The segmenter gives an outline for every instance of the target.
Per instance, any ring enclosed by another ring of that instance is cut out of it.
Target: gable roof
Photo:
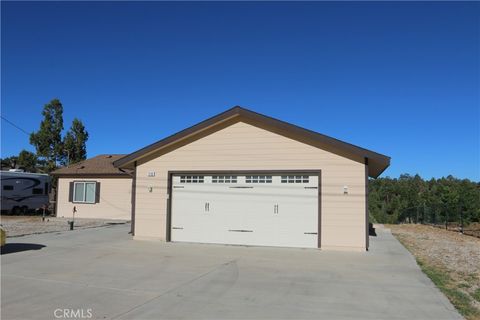
[[[242,121],[299,141],[325,150],[362,163],[368,162],[368,173],[370,177],[376,178],[390,165],[390,157],[354,145],[307,129],[243,108],[239,106],[235,107],[199,123],[138,150],[115,161],[113,165],[120,168],[132,168],[134,162],[146,157],[167,147],[175,148],[174,145],[188,138],[194,138],[209,130],[217,131],[223,128],[222,124],[229,123],[233,123]]]
[[[86,160],[55,170],[51,174],[55,176],[91,176],[95,175],[106,176],[129,176],[129,172],[125,170],[120,169],[113,166],[113,162],[125,156],[125,154],[116,154],[112,155],[106,154],[102,154]]]

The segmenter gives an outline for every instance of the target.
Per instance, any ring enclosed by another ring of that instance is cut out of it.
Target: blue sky
[[[43,105],[56,96],[63,102],[66,130],[75,116],[83,120],[90,134],[88,156],[104,153],[129,153],[236,105],[242,106],[346,141],[391,156],[392,164],[383,175],[395,177],[405,172],[429,178],[449,175],[480,180],[480,133],[479,92],[480,4],[473,2],[356,2],[276,2],[173,2],[2,2],[1,114],[28,132],[38,130]],[[17,154],[23,148],[33,150],[26,135],[2,120],[1,135],[1,157]]]

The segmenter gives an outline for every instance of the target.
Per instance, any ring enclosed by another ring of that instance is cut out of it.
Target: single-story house
[[[113,161],[118,160],[126,155],[113,155],[103,154],[92,158],[64,167],[52,172],[52,175],[58,178],[55,207],[56,206],[55,212],[58,217],[72,217],[74,207],[76,211],[75,217],[80,218],[88,218],[130,220],[132,209],[131,195],[132,189],[132,180],[131,171],[117,168],[113,166]]]
[[[377,178],[389,165],[390,157],[287,123],[240,107],[235,107],[222,113],[123,157],[116,158],[112,164],[120,170],[132,170],[133,174],[131,201],[132,231],[135,239],[155,239],[166,241],[314,248],[363,251],[368,249],[368,210],[367,197],[369,177]],[[60,178],[59,211],[68,211],[75,203],[76,195],[75,182],[100,181],[102,192],[110,188],[118,193],[105,201],[101,196],[99,205],[129,209],[125,195],[130,189],[129,178],[125,175],[101,179],[93,174],[72,176],[75,170],[67,169],[69,178]],[[77,209],[90,212],[89,204],[82,204]],[[116,183],[125,185],[115,189]],[[74,197],[67,198],[73,191]]]

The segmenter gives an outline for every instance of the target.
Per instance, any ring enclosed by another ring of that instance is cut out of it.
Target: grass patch
[[[471,287],[471,285],[467,283],[461,283],[457,286],[460,288],[465,288],[467,289]]]
[[[480,288],[476,289],[474,293],[472,295],[473,298],[479,302],[480,302]]]
[[[480,313],[472,305],[469,295],[455,288],[451,279],[447,273],[437,268],[428,265],[417,259],[418,264],[422,270],[432,281],[448,298],[457,309],[462,315],[468,318],[475,319],[480,316]]]
[[[462,287],[461,283],[456,283],[449,275],[447,271],[433,265],[426,263],[422,259],[415,255],[415,250],[404,242],[397,234],[397,238],[402,244],[406,248],[414,255],[417,262],[421,269],[432,281],[439,289],[446,296],[459,312],[462,315],[467,319],[472,320],[476,320],[480,319],[480,312],[473,305],[473,301],[469,294],[468,294],[458,289]],[[480,301],[480,289],[477,289],[472,296],[478,301]]]

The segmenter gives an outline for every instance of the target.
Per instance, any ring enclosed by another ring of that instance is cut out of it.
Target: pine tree
[[[86,151],[86,142],[88,139],[88,133],[85,129],[83,123],[79,119],[75,118],[72,123],[71,127],[68,132],[67,132],[63,142],[64,148],[64,153],[65,157],[64,164],[69,165],[86,159],[87,152]]]
[[[23,169],[27,172],[37,172],[38,162],[37,156],[33,153],[26,150],[22,150],[19,154],[17,162],[17,166],[22,169]]]
[[[44,118],[41,123],[38,131],[30,135],[30,142],[36,149],[37,155],[45,160],[47,164],[47,172],[54,170],[57,166],[64,158],[63,145],[61,137],[61,133],[63,129],[63,107],[61,103],[58,99],[53,99],[50,103],[46,104],[42,112]]]

